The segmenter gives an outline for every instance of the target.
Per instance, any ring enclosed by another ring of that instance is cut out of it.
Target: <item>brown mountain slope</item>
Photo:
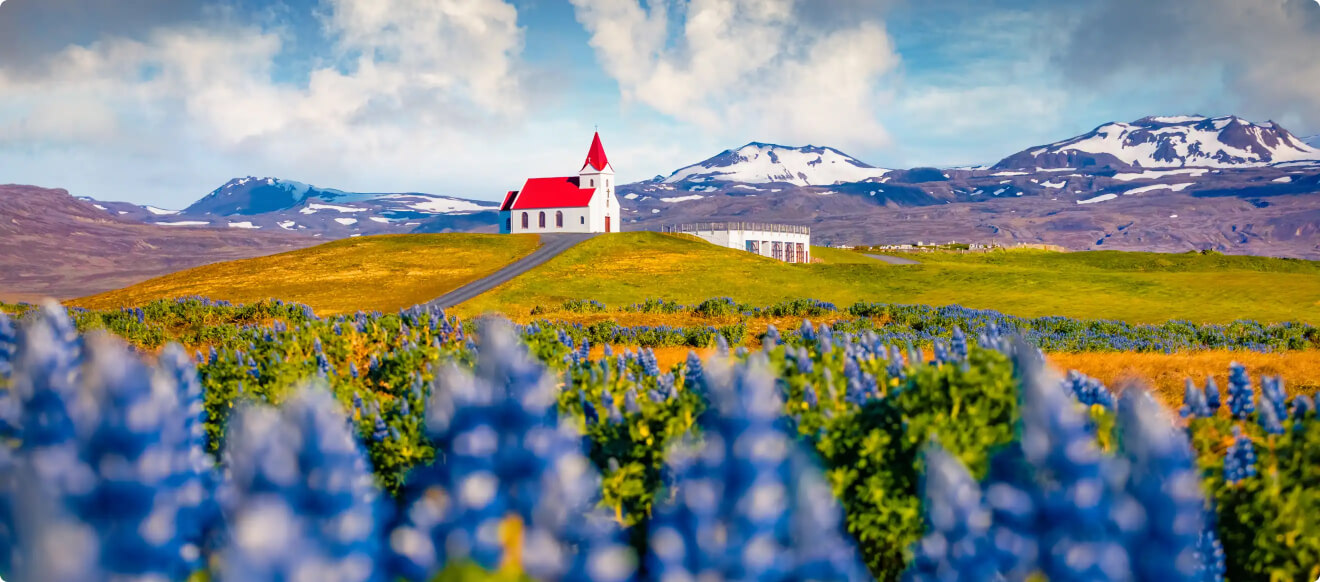
[[[118,219],[62,190],[19,185],[0,185],[0,301],[33,301],[45,297],[66,298],[77,297],[121,287],[156,276],[204,264],[263,255],[310,246],[320,241],[313,238],[276,233],[150,225]]]

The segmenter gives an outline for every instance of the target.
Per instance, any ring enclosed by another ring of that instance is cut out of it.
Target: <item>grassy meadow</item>
[[[858,301],[934,305],[956,304],[1027,317],[1055,315],[1079,318],[1124,320],[1133,323],[1155,323],[1171,319],[1223,323],[1239,319],[1320,322],[1320,266],[1313,262],[1249,257],[1108,252],[1066,253],[1008,251],[978,255],[917,255],[920,265],[895,266],[845,250],[812,248],[820,263],[793,265],[703,243],[655,233],[625,233],[591,239],[521,277],[458,308],[462,315],[496,311],[516,316],[536,306],[555,306],[569,299],[596,300],[615,307],[657,297],[689,304],[724,295],[740,302],[763,304],[803,297],[847,305]]]
[[[484,276],[533,251],[539,245],[536,235],[450,234],[425,234],[421,235],[389,235],[344,239],[305,249],[265,257],[207,265],[149,280],[126,288],[66,302],[70,305],[92,309],[102,309],[141,305],[157,299],[196,296],[242,303],[274,298],[308,305],[322,316],[366,310],[392,311],[428,301]]]

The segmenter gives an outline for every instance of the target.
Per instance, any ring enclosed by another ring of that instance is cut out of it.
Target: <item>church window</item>
[[[563,228],[564,224],[563,213],[562,211],[556,211],[556,228]]]
[[[585,224],[585,216],[581,216],[583,217],[580,217],[580,224]]]
[[[522,215],[521,224],[522,222],[522,228],[526,229],[529,228],[529,215],[525,211]]]
[[[546,215],[544,211],[539,213],[539,228],[546,228]]]

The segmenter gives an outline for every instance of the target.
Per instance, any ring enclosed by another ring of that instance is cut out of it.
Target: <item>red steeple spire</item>
[[[608,160],[599,136],[598,131],[594,136],[592,144],[585,162],[583,168],[590,166],[598,171],[605,169],[608,164]]]

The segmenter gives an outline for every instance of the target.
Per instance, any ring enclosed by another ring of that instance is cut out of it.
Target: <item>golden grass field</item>
[[[69,305],[97,309],[138,305],[158,299],[197,295],[240,303],[274,298],[310,305],[320,316],[365,310],[391,311],[426,302],[490,273],[533,251],[539,244],[537,235],[449,234],[418,235],[388,235],[345,239],[301,250],[264,257],[209,265],[159,277],[119,290],[68,301]]]

